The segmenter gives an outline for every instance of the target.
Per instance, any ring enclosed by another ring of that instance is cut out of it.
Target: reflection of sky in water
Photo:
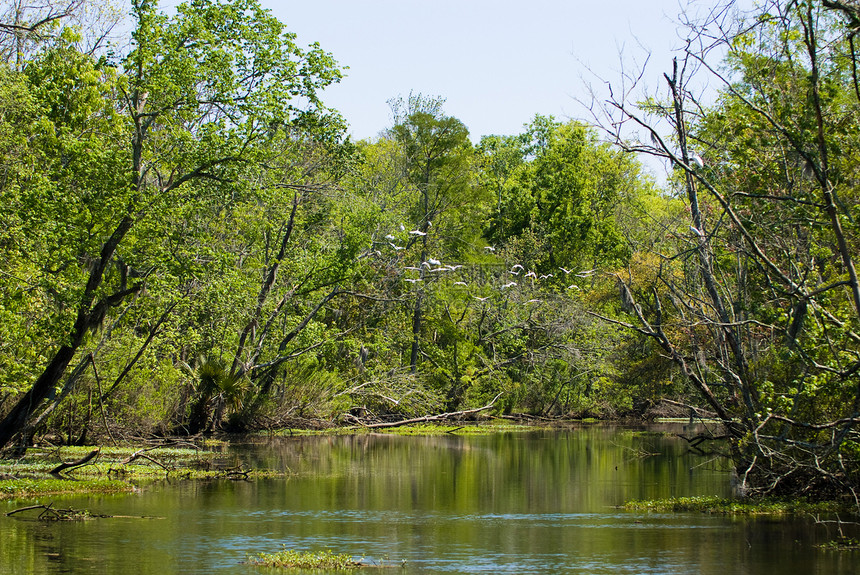
[[[241,564],[247,557],[286,548],[307,551],[327,550],[396,565],[406,560],[405,573],[669,573],[719,575],[738,573],[852,573],[854,568],[836,554],[818,553],[811,545],[827,533],[802,522],[779,522],[708,515],[625,512],[615,506],[628,499],[728,494],[728,475],[717,459],[690,454],[683,441],[665,434],[618,433],[606,427],[587,427],[576,431],[470,437],[321,437],[268,440],[249,453],[247,446],[234,450],[246,463],[292,471],[286,479],[245,482],[174,482],[152,485],[133,496],[72,498],[56,505],[90,509],[96,513],[163,517],[159,519],[110,519],[50,525],[0,516],[0,573],[133,573],[163,575],[183,573],[258,573],[263,571]],[[0,511],[16,508],[11,502],[0,502]]]

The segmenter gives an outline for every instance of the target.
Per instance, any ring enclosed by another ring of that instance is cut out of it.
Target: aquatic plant
[[[82,481],[52,478],[37,478],[25,477],[21,478],[5,479],[0,482],[0,500],[14,498],[29,498],[47,495],[53,495],[77,493],[119,493],[130,492],[134,490],[134,486],[123,481],[100,479],[94,479]]]
[[[657,500],[631,501],[624,504],[621,508],[632,511],[667,512],[693,512],[738,515],[755,515],[766,514],[770,515],[835,512],[843,510],[839,503],[831,501],[819,502],[810,502],[800,499],[778,499],[742,500],[712,496],[699,496],[697,497],[682,497]]]
[[[257,557],[249,558],[248,563],[252,565],[260,566],[299,569],[319,569],[342,570],[352,569],[365,566],[361,560],[354,560],[349,554],[334,554],[331,550],[321,551],[297,551],[284,547],[281,551],[269,554],[261,553]]]

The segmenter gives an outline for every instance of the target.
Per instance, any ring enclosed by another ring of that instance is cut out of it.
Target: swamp
[[[518,133],[474,133],[452,112],[463,102],[405,87],[387,101],[391,121],[370,138],[354,140],[347,118],[327,101],[332,89],[349,89],[348,65],[313,38],[298,38],[275,0],[0,0],[0,573],[238,573],[391,568],[409,573],[838,573],[856,572],[860,502],[860,181],[860,3],[854,0],[699,0],[678,3],[678,49],[664,62],[625,60],[622,73],[585,85],[577,117],[556,118],[536,108]]]
[[[0,563],[7,574],[108,573],[281,573],[247,563],[260,554],[289,550],[347,555],[371,569],[383,565],[404,573],[633,573],[700,574],[716,573],[854,574],[858,551],[840,550],[831,544],[841,532],[847,538],[859,535],[856,523],[837,524],[840,512],[808,510],[789,514],[643,510],[625,508],[628,502],[732,495],[730,464],[722,455],[692,451],[680,435],[702,431],[677,422],[635,426],[584,424],[558,429],[401,435],[377,433],[251,437],[214,447],[219,465],[268,470],[268,474],[237,480],[223,478],[155,479],[161,469],[146,460],[139,461],[154,477],[135,480],[132,494],[40,495],[38,502],[108,516],[64,521],[39,521],[37,510],[6,516],[9,511],[26,506],[22,500],[0,501]]]

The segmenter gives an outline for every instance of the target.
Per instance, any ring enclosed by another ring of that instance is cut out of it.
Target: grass
[[[848,508],[836,502],[812,502],[796,499],[769,499],[753,501],[731,499],[712,496],[701,496],[697,497],[683,497],[658,500],[634,501],[625,503],[621,508],[632,511],[667,512],[693,512],[732,515],[779,515],[827,513],[856,510],[852,507]]]
[[[513,423],[502,420],[493,420],[483,423],[470,422],[463,424],[437,423],[428,422],[401,426],[397,427],[365,428],[357,426],[343,427],[337,427],[315,430],[286,428],[266,435],[285,436],[326,435],[353,435],[367,433],[409,436],[422,436],[451,434],[464,435],[485,435],[503,432],[512,432],[535,431],[541,429],[541,425]]]
[[[312,569],[347,570],[366,566],[362,561],[353,559],[349,554],[335,554],[329,550],[319,552],[311,551],[301,552],[285,548],[281,552],[267,554],[260,554],[256,557],[248,559],[248,563],[257,566],[297,569]]]
[[[20,459],[0,460],[0,499],[37,497],[45,495],[95,493],[117,493],[134,491],[133,481],[159,480],[167,478],[194,479],[242,479],[283,476],[283,474],[265,470],[244,471],[239,462],[217,451],[201,449],[189,444],[183,447],[163,447],[149,448],[141,446],[101,447],[98,457],[88,464],[63,471],[62,476],[50,476],[49,472],[62,462],[79,460],[95,447],[65,447],[48,450],[32,448]],[[125,464],[136,453],[137,458]],[[210,444],[215,450],[219,444]]]
[[[408,436],[415,435],[419,436],[452,434],[463,435],[486,435],[505,432],[511,432],[534,431],[540,429],[538,426],[517,424],[505,422],[494,422],[490,423],[478,424],[471,423],[463,425],[439,424],[427,423],[389,428],[370,429],[369,432]]]
[[[0,499],[25,498],[34,498],[47,495],[54,495],[84,493],[97,493],[101,494],[118,493],[126,493],[134,491],[134,486],[124,481],[105,479],[95,479],[82,481],[66,479],[25,477],[12,479],[0,480]]]

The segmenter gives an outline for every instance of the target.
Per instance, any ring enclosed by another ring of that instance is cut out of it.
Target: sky
[[[588,83],[600,87],[606,81],[617,82],[623,69],[637,68],[650,55],[644,83],[651,88],[659,87],[663,71],[671,70],[672,50],[683,44],[676,24],[681,8],[677,0],[260,0],[296,35],[299,46],[317,42],[348,70],[342,82],[324,92],[324,103],[340,111],[348,121],[353,139],[373,138],[392,124],[388,99],[415,93],[446,98],[444,112],[461,120],[469,129],[473,142],[488,134],[518,134],[536,114],[553,115],[559,120],[592,119],[581,101],[589,99]]]

